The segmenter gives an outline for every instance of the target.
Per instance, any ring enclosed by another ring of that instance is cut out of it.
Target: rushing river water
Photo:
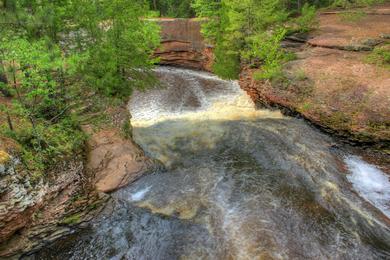
[[[135,94],[129,104],[133,116],[134,138],[150,156],[158,159],[166,166],[166,170],[145,176],[132,185],[115,193],[113,202],[90,228],[44,250],[34,257],[42,259],[270,259],[390,259],[390,178],[379,169],[359,159],[332,148],[331,138],[317,131],[303,121],[266,110],[256,110],[248,96],[241,90],[236,82],[223,81],[214,76],[204,73],[172,68],[160,68],[156,71],[165,87]]]

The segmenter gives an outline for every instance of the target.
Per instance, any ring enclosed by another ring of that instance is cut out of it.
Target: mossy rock
[[[11,159],[10,155],[6,152],[2,150],[0,150],[0,164],[4,164],[3,165],[7,164],[10,160]]]
[[[80,223],[82,221],[82,217],[81,213],[76,213],[76,214],[66,217],[61,221],[61,224],[66,225],[74,225]]]

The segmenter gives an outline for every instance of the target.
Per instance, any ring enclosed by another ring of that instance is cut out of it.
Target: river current
[[[155,70],[162,84],[159,88],[135,93],[129,103],[135,140],[148,155],[161,161],[166,168],[146,176],[125,188],[113,194],[113,201],[89,228],[42,250],[33,258],[40,259],[279,259],[390,259],[390,177],[378,168],[365,162],[360,158],[334,148],[335,140],[310,126],[302,120],[283,116],[279,111],[259,110],[235,81],[224,81],[210,74],[175,68],[162,67]]]

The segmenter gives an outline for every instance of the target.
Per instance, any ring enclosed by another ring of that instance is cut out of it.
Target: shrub
[[[37,123],[34,129],[27,121],[21,121],[18,127],[12,131],[3,126],[1,130],[2,134],[17,141],[22,146],[21,157],[23,163],[34,178],[37,179],[45,175],[45,171],[48,170],[57,163],[62,161],[73,155],[78,153],[83,149],[86,138],[85,134],[77,127],[78,123],[75,119],[67,118],[56,124],[49,125],[42,122]]]
[[[295,22],[298,27],[298,31],[301,32],[308,32],[312,30],[317,27],[318,23],[317,19],[316,18],[316,14],[317,14],[315,6],[312,6],[307,3],[305,3],[301,10],[301,15],[295,19],[294,23]]]
[[[283,64],[289,60],[293,59],[293,55],[290,54],[283,50],[280,45],[281,40],[283,39],[287,31],[283,28],[277,30],[273,33],[264,33],[252,38],[249,51],[248,51],[243,54],[247,59],[254,60],[258,59],[261,63],[261,70],[255,74],[255,79],[268,79],[275,80],[283,78]]]
[[[387,45],[378,47],[377,47],[369,54],[367,58],[366,57],[367,62],[390,69],[390,44]]]

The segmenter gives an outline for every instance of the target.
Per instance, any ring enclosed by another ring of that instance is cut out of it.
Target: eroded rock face
[[[0,162],[0,194],[1,198],[0,205],[0,241],[4,241],[8,239],[18,230],[26,225],[29,221],[36,208],[41,202],[47,186],[44,187],[40,190],[34,190],[31,185],[28,178],[16,172],[16,168],[20,162],[16,159],[11,157],[4,151],[0,151],[4,158],[6,153],[9,158],[8,160]]]
[[[158,22],[161,27],[162,40],[160,48],[155,52],[155,56],[160,59],[159,64],[166,65],[177,66],[201,70],[211,71],[211,66],[213,58],[212,53],[212,47],[206,45],[201,34],[201,22],[194,19],[159,19]]]
[[[155,167],[155,163],[145,155],[142,149],[130,139],[123,137],[117,128],[108,128],[92,134],[88,142],[89,150],[87,167],[94,177],[94,184],[97,190],[103,192],[110,192],[116,190],[129,184],[148,172],[152,171]]]
[[[67,234],[71,233],[75,225],[88,221],[100,210],[103,203],[109,197],[97,193],[90,189],[84,179],[84,169],[82,158],[76,158],[73,160],[65,161],[50,173],[46,173],[52,178],[45,182],[42,180],[38,183],[32,183],[31,178],[28,173],[24,171],[17,157],[10,156],[8,162],[0,164],[0,258],[16,258],[21,255],[39,249],[46,244],[51,242]]]
[[[246,68],[241,72],[240,84],[258,105],[284,108],[293,113],[297,113],[328,131],[358,143],[374,144],[385,149],[390,145],[390,72],[387,68],[369,62],[370,49],[377,45],[381,46],[390,43],[389,39],[383,36],[390,34],[390,25],[389,4],[365,11],[360,20],[354,22],[344,20],[349,16],[339,12],[330,12],[319,16],[319,28],[307,37],[290,37],[288,42],[284,42],[283,46],[295,52],[298,58],[285,66],[286,81],[282,82],[257,81],[253,79],[254,69]]]

